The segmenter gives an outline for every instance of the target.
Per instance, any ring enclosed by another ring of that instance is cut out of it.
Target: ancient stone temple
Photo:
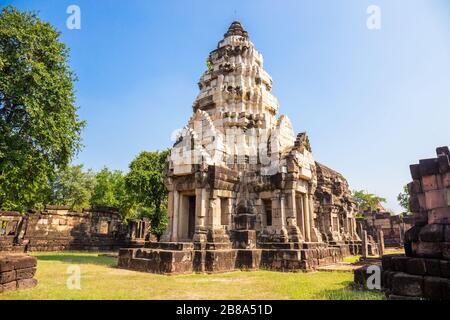
[[[272,93],[272,79],[263,67],[263,57],[255,48],[248,35],[239,22],[233,22],[215,50],[211,52],[207,61],[207,69],[201,77],[199,83],[200,92],[193,105],[193,114],[187,125],[180,133],[168,160],[165,183],[169,193],[168,207],[169,225],[160,242],[148,244],[146,249],[124,249],[120,251],[119,267],[159,273],[212,272],[228,271],[238,268],[250,269],[263,268],[278,270],[310,270],[320,265],[338,261],[349,252],[348,244],[355,245],[359,239],[356,233],[353,205],[350,199],[344,199],[343,182],[315,162],[306,133],[294,134],[291,122],[286,115],[276,116],[280,105]],[[324,236],[336,244],[347,245],[346,250],[342,251],[340,245],[330,246]],[[317,194],[318,175],[323,183]]]

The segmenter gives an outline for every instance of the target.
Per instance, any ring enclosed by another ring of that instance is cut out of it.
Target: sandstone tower
[[[233,22],[216,49],[209,54],[208,68],[199,81],[200,92],[193,106],[194,114],[173,149],[169,164],[168,176],[170,229],[165,240],[174,241],[207,241],[207,235],[214,237],[232,229],[238,214],[235,209],[246,210],[249,228],[261,230],[260,239],[277,242],[298,241],[317,242],[322,239],[314,225],[312,197],[316,181],[313,175],[314,160],[305,134],[294,137],[291,123],[287,116],[277,118],[278,102],[271,92],[273,80],[263,68],[263,57],[256,49],[239,22]]]
[[[263,57],[255,48],[248,35],[239,22],[234,21],[216,48],[211,52],[207,60],[207,69],[198,82],[200,92],[193,104],[193,114],[187,125],[180,133],[168,159],[165,184],[169,192],[168,209],[169,225],[159,244],[149,244],[149,249],[123,251],[122,267],[129,267],[137,257],[148,257],[146,268],[153,272],[227,271],[236,268],[257,268],[262,265],[267,268],[280,270],[311,269],[318,265],[335,261],[341,258],[342,252],[339,242],[359,240],[356,233],[351,201],[335,203],[330,200],[342,196],[342,190],[335,186],[342,186],[342,181],[333,174],[324,174],[324,167],[318,164],[322,170],[317,171],[307,133],[294,134],[291,122],[287,116],[277,116],[279,105],[277,100],[272,94],[272,79],[263,67]],[[338,220],[325,223],[316,214],[323,211],[327,213],[328,219],[343,218],[340,228]],[[318,172],[324,184],[319,193],[321,199],[315,199]],[[163,254],[170,256],[171,261],[162,266],[159,261]],[[324,210],[318,211],[314,204],[324,202]],[[332,248],[324,241],[323,236],[334,241]],[[322,225],[327,230],[319,230],[318,225]]]

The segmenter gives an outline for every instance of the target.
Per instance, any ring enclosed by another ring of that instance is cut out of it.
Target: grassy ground
[[[6,293],[0,295],[0,299],[176,299],[322,299],[345,300],[368,299],[383,299],[383,293],[353,291],[347,286],[352,282],[353,274],[345,272],[285,273],[264,271],[250,272],[235,272],[223,274],[209,275],[198,274],[179,276],[164,276],[130,271],[115,268],[118,259],[109,257],[100,257],[95,253],[87,253],[35,253],[38,259],[38,270],[36,276],[39,282],[37,287],[33,289]],[[79,266],[81,273],[81,288],[77,290],[68,290],[66,283],[69,276],[68,267],[74,265]]]
[[[404,248],[386,248],[385,250],[385,254],[403,254],[405,253]]]
[[[357,255],[359,256],[352,256],[344,257],[343,262],[352,264],[353,263],[358,262],[361,256]]]

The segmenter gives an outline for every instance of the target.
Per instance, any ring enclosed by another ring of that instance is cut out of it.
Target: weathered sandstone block
[[[37,280],[33,279],[36,269],[37,261],[35,257],[28,256],[8,255],[0,255],[0,293],[20,289],[24,289],[31,288],[37,285]]]
[[[407,186],[411,197],[411,207],[415,220],[415,225],[405,233],[405,240],[406,270],[398,266],[401,259],[389,256],[383,257],[383,286],[391,299],[403,298],[408,296],[432,300],[450,300],[450,244],[449,240],[450,236],[450,196],[449,187],[450,171],[449,152],[447,147],[437,148],[437,158],[421,160],[418,165],[410,166],[413,182]],[[392,281],[387,280],[393,272]]]
[[[423,296],[424,278],[420,276],[411,275],[404,273],[395,273],[392,279],[392,292],[397,295],[404,296],[420,297]]]

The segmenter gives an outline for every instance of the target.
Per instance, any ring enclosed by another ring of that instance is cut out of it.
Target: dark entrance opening
[[[194,196],[189,196],[188,215],[188,235],[189,239],[192,239],[194,235],[195,229],[195,221],[196,201],[196,197]]]
[[[263,202],[264,207],[266,216],[266,226],[272,226],[272,201],[270,200],[266,200],[267,199],[263,200]]]

